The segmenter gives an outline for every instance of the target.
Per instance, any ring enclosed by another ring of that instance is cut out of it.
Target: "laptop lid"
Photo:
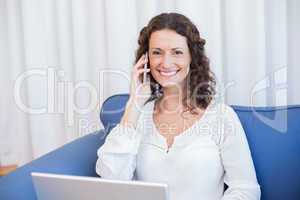
[[[32,172],[32,177],[38,200],[81,200],[85,199],[94,200],[151,200],[168,200],[168,189],[166,184],[157,183],[153,183],[138,181],[127,181],[111,180],[94,177],[85,177],[79,176],[63,175],[43,173],[38,173]]]

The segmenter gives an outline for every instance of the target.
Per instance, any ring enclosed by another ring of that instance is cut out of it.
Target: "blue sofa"
[[[300,200],[300,106],[251,108],[251,107],[232,106],[237,113],[241,121],[246,133],[255,165],[257,176],[262,192],[262,200]],[[100,112],[100,117],[105,129],[84,136],[21,167],[6,176],[0,178],[0,200],[32,200],[37,199],[34,190],[30,173],[34,171],[37,172],[47,172],[52,173],[96,177],[95,166],[97,157],[96,151],[103,143],[107,134],[119,121],[124,111],[124,107],[128,99],[128,94],[113,95],[105,101]]]

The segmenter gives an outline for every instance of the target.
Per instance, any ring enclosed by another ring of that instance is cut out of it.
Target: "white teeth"
[[[176,74],[178,72],[176,71],[166,72],[160,71],[160,74],[164,76],[172,76]]]

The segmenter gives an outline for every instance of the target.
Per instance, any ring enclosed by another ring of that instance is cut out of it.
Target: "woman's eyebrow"
[[[175,47],[175,48],[170,49],[172,50],[183,50],[183,48],[179,47]],[[150,48],[150,50],[158,50],[163,51],[161,48]]]
[[[183,50],[183,48],[177,47],[176,48],[172,48],[172,50]]]
[[[150,50],[162,50],[159,48],[150,48]]]

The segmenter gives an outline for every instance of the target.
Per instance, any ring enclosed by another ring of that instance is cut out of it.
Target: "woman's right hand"
[[[144,84],[143,81],[144,66],[148,61],[148,59],[144,53],[139,59],[135,65],[134,65],[131,76],[130,91],[130,96],[129,101],[135,104],[137,105],[135,106],[142,106],[150,96],[151,95],[150,82],[151,81],[146,81]],[[145,73],[149,73],[151,69],[147,68]]]
[[[144,65],[148,62],[146,57],[144,54],[137,62],[134,66],[132,72],[131,76],[130,91],[130,96],[128,101],[127,102],[125,111],[120,123],[125,126],[136,127],[137,123],[137,121],[141,112],[140,112],[142,107],[151,94],[150,81],[143,82]],[[146,73],[150,72],[150,68],[146,68]]]

